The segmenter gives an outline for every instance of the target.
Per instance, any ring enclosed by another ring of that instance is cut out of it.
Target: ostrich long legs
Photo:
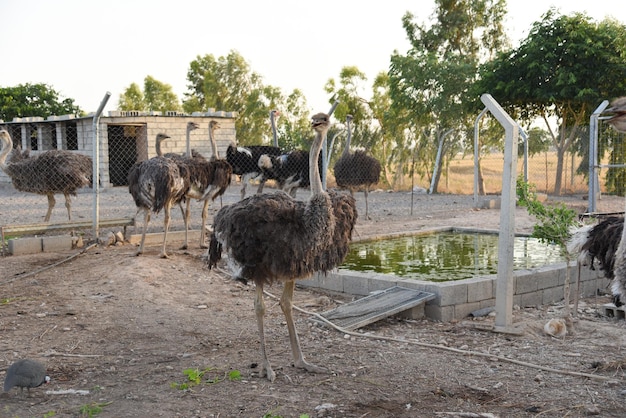
[[[292,313],[293,304],[292,302],[295,285],[295,280],[290,280],[285,282],[283,292],[280,301],[280,305],[286,320],[289,334],[292,353],[294,361],[294,367],[304,369],[310,372],[319,373],[328,372],[325,368],[309,363],[305,360],[300,347],[300,343]],[[263,297],[263,285],[256,285],[255,304],[255,311],[256,315],[260,341],[260,349],[262,361],[260,372],[260,376],[264,377],[273,382],[276,376],[267,357],[266,344],[264,333],[264,323],[265,305]]]

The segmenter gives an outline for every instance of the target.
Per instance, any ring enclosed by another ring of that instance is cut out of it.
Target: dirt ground
[[[606,295],[581,301],[574,334],[555,339],[542,332],[545,322],[562,314],[563,306],[515,307],[514,323],[524,331],[519,336],[484,331],[495,318],[484,317],[449,323],[391,318],[366,326],[354,334],[340,332],[319,323],[312,315],[298,310],[295,314],[302,347],[308,361],[329,368],[328,374],[314,374],[293,368],[285,320],[276,300],[267,297],[266,333],[269,355],[278,378],[272,383],[258,376],[259,346],[253,306],[254,289],[232,281],[223,271],[206,269],[203,250],[194,245],[188,251],[178,250],[180,243],[169,243],[170,259],[158,259],[159,247],[150,247],[138,258],[132,245],[96,246],[64,252],[0,257],[0,380],[13,361],[23,357],[41,359],[47,366],[52,383],[23,394],[17,389],[0,397],[0,417],[442,417],[626,417],[625,321],[603,316],[602,304],[610,301]],[[500,213],[497,209],[472,210],[471,196],[416,195],[413,216],[407,209],[408,194],[379,192],[370,194],[371,220],[360,217],[354,239],[441,226],[466,226],[492,229],[498,227]],[[349,301],[349,297],[297,289],[294,304],[308,312],[322,312]],[[517,210],[516,230],[529,233],[534,222],[522,208]],[[583,209],[584,201],[573,197],[567,204]],[[279,296],[282,287],[273,285],[268,291]],[[363,195],[358,193],[359,210],[363,213]],[[161,217],[151,223],[158,229]],[[623,209],[622,197],[615,203]]]

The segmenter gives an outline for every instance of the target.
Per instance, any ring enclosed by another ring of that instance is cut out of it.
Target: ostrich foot
[[[270,362],[266,362],[261,366],[261,370],[259,372],[259,376],[262,377],[266,377],[270,382],[274,382],[276,375],[269,363]]]
[[[182,250],[186,250],[188,249],[188,245],[187,244],[183,244],[180,248]]]
[[[329,370],[323,367],[319,366],[309,363],[304,360],[301,360],[294,363],[294,367],[303,369],[309,372],[313,373],[328,374]]]
[[[161,252],[163,253],[160,253],[159,257],[164,259],[168,259],[170,258],[168,254],[165,252]]]
[[[137,253],[136,251],[135,256],[139,256],[143,254],[143,251],[141,250],[137,250]]]
[[[205,249],[209,248],[208,247],[208,245],[207,244],[203,242],[203,243],[200,244],[200,248]]]

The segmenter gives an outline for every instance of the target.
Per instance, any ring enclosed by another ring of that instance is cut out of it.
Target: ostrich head
[[[615,114],[605,121],[612,125],[617,131],[622,132],[626,132],[626,97],[621,97],[616,99],[611,103],[610,107],[605,110],[606,113],[612,113]]]
[[[188,122],[187,125],[187,132],[189,132],[193,130],[195,130],[199,128],[199,125],[197,123],[193,122]]]
[[[217,121],[211,120],[209,123],[209,128],[212,133],[214,129],[219,129],[220,127],[219,123]]]

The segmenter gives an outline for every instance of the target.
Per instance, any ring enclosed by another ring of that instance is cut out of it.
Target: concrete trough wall
[[[386,289],[395,285],[433,293],[437,296],[427,303],[424,310],[425,316],[431,319],[445,322],[463,319],[475,310],[495,306],[496,284],[497,275],[492,275],[448,282],[431,282],[401,278],[391,275],[365,273],[350,271],[338,271],[326,274],[317,274],[310,279],[297,281],[300,286],[314,288],[357,296],[366,296],[373,292]],[[565,262],[538,268],[515,271],[512,278],[514,282],[513,304],[522,307],[533,307],[562,301],[564,297]],[[587,267],[580,267],[580,293],[582,298],[595,295],[597,290],[606,291],[609,281],[603,277],[601,269],[591,270]],[[574,261],[569,266],[571,286],[571,294],[573,298],[579,269]]]

